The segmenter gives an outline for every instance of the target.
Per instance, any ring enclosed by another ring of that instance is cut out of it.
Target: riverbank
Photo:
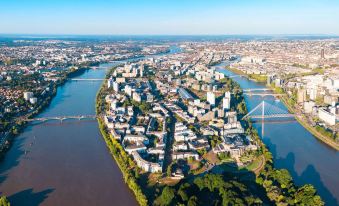
[[[262,139],[270,150],[269,154],[273,156],[275,162],[271,164],[275,168],[281,168],[279,172],[272,172],[275,173],[284,173],[289,172],[298,188],[307,188],[311,184],[315,186],[322,199],[326,200],[326,204],[334,205],[335,200],[331,194],[335,194],[336,190],[336,168],[332,165],[337,159],[337,155],[329,148],[323,144],[319,144],[315,138],[309,138],[313,135],[296,122],[282,122],[280,126],[274,123],[265,125],[265,135]],[[263,88],[263,85],[251,81],[247,78],[240,78],[232,71],[225,69],[225,64],[221,64],[218,71],[223,73],[227,76],[232,77],[243,89],[258,88]],[[246,97],[246,106],[252,110],[254,108],[264,100],[260,97]],[[265,97],[265,101],[280,107],[283,106],[283,102],[277,102],[273,97]],[[258,179],[259,183],[266,180],[261,178],[267,173],[267,169],[263,169],[264,174],[260,174]],[[260,124],[252,124],[258,130],[262,129]],[[309,154],[310,150],[315,154],[319,154],[315,157],[310,157]],[[327,158],[334,158],[333,161]]]
[[[295,108],[294,110],[294,106],[289,103],[286,99],[285,97],[281,97],[282,102],[291,113],[295,114],[295,119],[307,130],[316,138],[327,145],[336,150],[339,151],[339,143],[336,142],[328,137],[323,135],[319,132],[313,127],[309,125],[306,121],[306,117],[302,114],[296,114]],[[250,80],[260,83],[266,83],[266,78],[261,78],[262,75],[254,75],[247,74],[237,69],[228,67],[226,69],[232,72],[243,76],[249,79]],[[273,92],[277,94],[281,94],[282,90],[277,91],[277,89],[271,86],[268,86]],[[287,95],[286,93],[283,94]]]
[[[125,151],[120,143],[111,136],[106,128],[106,127],[102,118],[98,118],[99,129],[103,138],[104,138],[106,145],[109,149],[112,156],[116,162],[123,176],[125,182],[134,194],[138,203],[142,206],[148,205],[148,201],[146,197],[141,188],[137,182],[137,178],[139,177],[138,170],[134,162],[131,158]],[[104,114],[105,110],[105,96],[108,94],[106,89],[107,87],[107,82],[105,81],[101,86],[97,94],[96,99],[96,114],[99,115]],[[108,77],[113,72],[116,67],[114,67],[107,74]]]
[[[336,142],[329,137],[326,136],[317,131],[315,128],[307,123],[307,117],[303,114],[299,112],[296,112],[295,106],[290,103],[286,97],[288,95],[283,89],[274,87],[272,85],[267,87],[271,88],[274,93],[279,94],[284,94],[284,96],[281,96],[280,99],[284,105],[288,110],[290,113],[295,114],[294,116],[295,118],[299,123],[301,125],[308,131],[317,139],[334,149],[338,151],[339,151],[339,143]]]
[[[330,139],[330,138],[323,135],[319,132],[313,127],[308,124],[305,119],[307,118],[302,114],[297,115],[295,112],[295,110],[292,105],[289,104],[285,97],[282,97],[281,99],[283,103],[288,109],[291,113],[296,114],[295,117],[296,120],[307,130],[315,137],[327,145],[336,150],[339,151],[339,144]]]

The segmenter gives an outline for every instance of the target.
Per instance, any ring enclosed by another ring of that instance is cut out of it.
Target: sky
[[[108,35],[220,35],[243,34],[314,34],[339,35],[339,0],[0,0],[0,34],[78,34],[97,35],[101,34]]]

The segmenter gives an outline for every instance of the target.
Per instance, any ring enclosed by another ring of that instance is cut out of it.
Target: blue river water
[[[339,195],[339,152],[336,151],[317,139],[301,125],[296,121],[291,121],[283,122],[273,123],[268,122],[264,124],[264,136],[261,135],[262,127],[262,123],[256,123],[254,124],[264,142],[272,153],[274,158],[274,163],[277,168],[283,168],[288,169],[297,185],[308,184],[313,184],[316,188],[319,194],[327,204],[325,205],[338,205]],[[230,71],[225,69],[226,63],[222,63],[216,66],[218,70],[238,82],[243,89],[260,88],[265,88],[265,86],[250,80],[244,77],[241,77]],[[272,96],[261,97],[259,96],[245,96],[245,100],[249,111],[250,111],[263,101],[283,109],[287,111],[286,107],[279,101]]]

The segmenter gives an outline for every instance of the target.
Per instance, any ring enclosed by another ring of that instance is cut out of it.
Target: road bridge
[[[21,119],[22,121],[29,122],[39,121],[43,122],[51,120],[57,120],[63,122],[61,121],[72,119],[78,120],[87,119],[94,119],[105,116],[103,115],[70,115],[68,116],[61,116],[47,117],[43,117],[31,118]]]
[[[107,80],[109,79],[97,78],[85,78],[87,79],[83,78],[70,78],[67,80],[76,81],[102,81]]]
[[[249,88],[247,89],[243,89],[243,92],[250,92],[265,91],[272,91],[272,89],[266,88]]]
[[[278,97],[286,95],[287,94],[283,94],[269,93],[257,93],[245,92],[242,94],[249,96],[259,96],[263,97],[266,96],[271,96]]]

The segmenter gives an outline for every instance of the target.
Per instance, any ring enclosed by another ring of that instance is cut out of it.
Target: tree
[[[223,153],[219,153],[218,156],[219,160],[222,160],[220,161],[225,160],[230,158],[230,153],[228,152],[221,152]]]
[[[322,105],[324,102],[324,97],[323,96],[319,96],[315,99],[315,103],[318,105]]]
[[[246,109],[246,105],[244,101],[242,101],[238,104],[237,109],[240,114],[245,114],[247,112]]]
[[[195,196],[191,196],[187,204],[187,206],[196,206],[198,203],[198,198]]]
[[[0,199],[0,206],[10,206],[10,202],[8,200],[6,196],[1,196]]]
[[[201,149],[197,150],[198,154],[201,156],[205,155],[207,153],[206,148]]]
[[[190,184],[188,183],[184,183],[186,184],[182,184],[179,189],[178,191],[178,195],[180,196],[183,201],[186,201],[190,198],[189,197],[186,192],[185,190],[190,187]]]
[[[166,172],[168,177],[170,177],[172,175],[173,165],[174,167],[174,162],[173,162],[169,164],[167,168],[167,171]]]
[[[159,206],[165,205],[163,206],[168,205],[170,205],[175,196],[175,190],[172,188],[168,186],[166,186],[163,190],[160,196],[156,199],[154,203],[156,204],[154,205],[161,205]]]
[[[143,102],[139,105],[141,106],[139,107],[141,111],[145,113],[151,110],[151,105],[149,103]]]
[[[314,187],[312,185],[308,184],[307,184],[299,188],[295,194],[295,200],[296,204],[306,206],[320,206],[324,205],[324,203],[321,199],[319,195],[316,195],[316,191]]]
[[[292,182],[292,178],[288,171],[289,170],[283,169],[279,169],[281,170],[276,170],[275,174],[275,178],[278,182],[280,184],[281,188],[285,188],[290,187],[290,186]]]

